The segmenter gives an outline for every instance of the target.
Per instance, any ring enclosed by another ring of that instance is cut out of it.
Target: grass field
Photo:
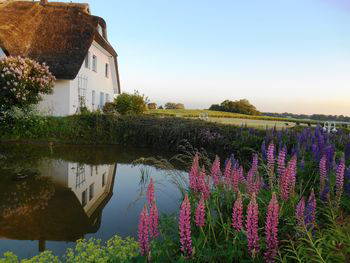
[[[312,124],[316,123],[312,121],[306,121],[287,118],[283,118],[264,116],[254,116],[235,113],[223,112],[207,110],[194,110],[190,109],[180,110],[158,110],[149,110],[147,114],[162,116],[168,116],[188,118],[200,118],[201,115],[207,114],[208,117],[207,120],[213,122],[236,125],[247,125],[248,127],[261,128],[266,128],[266,126],[270,128],[275,126],[280,129],[283,128],[289,128],[295,126],[298,121],[301,124],[309,122]]]

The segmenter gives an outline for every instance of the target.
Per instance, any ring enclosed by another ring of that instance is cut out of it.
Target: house
[[[120,93],[120,85],[118,67],[117,53],[108,41],[106,22],[100,17],[91,15],[88,4],[76,3],[49,2],[45,0],[38,2],[28,1],[0,0],[0,56],[18,56],[29,57],[42,63],[46,63],[57,80],[52,95],[45,95],[42,102],[38,106],[39,110],[44,113],[57,116],[63,116],[78,113],[83,106],[91,110],[101,109],[106,102],[112,101],[115,96]]]

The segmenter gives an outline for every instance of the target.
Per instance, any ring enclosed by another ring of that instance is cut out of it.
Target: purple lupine
[[[263,141],[261,147],[261,151],[263,159],[266,160],[267,159],[266,152],[266,145],[265,141]]]
[[[232,225],[237,231],[241,231],[243,228],[243,207],[242,196],[240,192],[238,192],[236,201],[234,202],[232,214]]]
[[[254,175],[256,175],[258,170],[258,156],[255,152],[255,154],[253,154],[252,166],[251,167],[253,174]]]
[[[204,227],[205,223],[205,204],[204,197],[203,194],[197,206],[195,213],[195,220],[196,226],[200,227]]]
[[[190,189],[196,191],[197,191],[197,182],[200,171],[199,164],[199,154],[197,153],[194,158],[193,161],[189,174],[189,179]]]
[[[289,197],[290,189],[290,178],[291,178],[290,174],[291,172],[290,165],[288,165],[288,166],[285,170],[283,175],[280,178],[279,183],[279,187],[280,195],[282,199],[282,200],[287,201]]]
[[[191,256],[192,254],[192,249],[191,228],[191,208],[190,204],[187,193],[186,195],[180,209],[179,220],[179,229],[180,235],[181,251],[187,256]]]
[[[295,213],[296,220],[299,226],[304,226],[305,208],[305,200],[303,196],[297,205]]]
[[[290,175],[289,173],[290,179],[290,195],[293,195],[294,193],[296,181],[297,171],[297,155],[293,155],[289,163]]]
[[[346,161],[350,159],[350,142],[348,142],[345,147],[345,159]]]
[[[327,159],[326,155],[323,155],[323,156],[320,161],[319,165],[320,179],[320,194],[322,194],[324,190],[325,185],[327,176],[327,169],[326,165]]]
[[[316,200],[314,192],[314,190],[312,190],[306,207],[305,216],[305,223],[308,230],[313,230],[314,226],[315,228],[316,220]]]
[[[344,176],[347,181],[346,185],[345,186],[345,191],[348,196],[350,196],[350,167],[346,170],[345,175],[346,176]]]
[[[211,176],[213,180],[215,186],[219,185],[220,181],[221,170],[220,167],[220,159],[217,155],[211,169]]]
[[[152,179],[151,177],[150,182],[147,189],[147,200],[149,205],[150,205],[155,201],[154,186],[153,177]]]
[[[247,209],[246,226],[246,231],[248,242],[248,248],[250,255],[254,258],[257,253],[258,253],[259,249],[258,225],[258,216],[259,212],[258,209],[258,205],[256,199],[255,193],[253,193],[249,204]]]
[[[274,174],[275,156],[274,154],[275,150],[275,146],[273,142],[271,142],[268,147],[267,152],[267,161],[269,180],[269,185],[271,190],[273,188],[274,178],[275,177]]]
[[[149,218],[146,206],[145,205],[140,215],[138,229],[138,241],[140,249],[141,255],[145,256],[146,255],[148,254],[150,248],[149,243]]]
[[[274,260],[277,254],[278,246],[278,231],[279,209],[279,205],[275,193],[273,193],[268,208],[265,227],[266,241],[266,251],[264,254],[266,262],[274,262]]]
[[[157,206],[155,202],[154,201],[151,205],[150,209],[149,220],[150,234],[151,238],[155,238],[158,237],[159,233],[158,227],[159,225],[159,215]]]
[[[278,174],[279,176],[283,176],[285,169],[285,164],[286,152],[286,148],[284,147],[279,151],[278,160]]]
[[[346,160],[342,159],[339,164],[336,171],[336,185],[335,185],[337,202],[339,205],[343,191],[344,185],[344,181],[345,165],[345,161]]]

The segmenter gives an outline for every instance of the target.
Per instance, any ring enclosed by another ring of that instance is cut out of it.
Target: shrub
[[[228,100],[223,101],[220,105],[216,104],[214,104],[209,108],[210,110],[219,111],[230,112],[243,114],[250,115],[260,115],[260,112],[256,109],[254,105],[252,105],[249,101],[245,99],[241,99],[241,100],[232,101]]]
[[[0,113],[10,109],[14,106],[21,109],[25,109],[40,102],[43,94],[48,94],[52,93],[55,81],[55,77],[49,72],[49,68],[45,64],[41,64],[28,58],[14,57],[7,57],[0,60]]]
[[[165,104],[165,109],[185,109],[184,104],[178,103],[169,102]]]
[[[148,109],[153,110],[153,109],[157,109],[157,104],[155,103],[150,103],[146,106],[148,106]]]
[[[114,102],[117,112],[123,115],[128,114],[141,114],[147,110],[147,108],[146,103],[147,99],[144,95],[140,95],[137,91],[133,94],[123,93],[116,98]]]
[[[104,112],[102,113],[109,114],[113,114],[117,113],[116,106],[116,104],[112,102],[109,102],[105,103],[105,104],[102,110]]]

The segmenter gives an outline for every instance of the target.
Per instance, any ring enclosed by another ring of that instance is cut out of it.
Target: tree
[[[180,103],[177,103],[170,102],[166,103],[164,107],[166,108],[164,109],[185,109],[185,108],[184,104]]]
[[[128,114],[141,114],[147,110],[147,99],[144,95],[140,95],[137,91],[133,94],[123,93],[116,98],[114,102],[117,112],[123,115]]]
[[[232,101],[228,100],[223,101],[220,105],[216,104],[211,105],[210,110],[219,111],[230,112],[243,114],[252,115],[260,115],[260,113],[249,101],[245,99],[241,99],[241,100]]]
[[[42,99],[42,95],[52,93],[55,81],[55,77],[50,72],[48,66],[39,63],[29,58],[13,57],[6,57],[1,59],[0,60],[0,112],[4,112],[14,107],[24,110],[29,108],[31,106],[39,103]]]
[[[153,110],[153,109],[157,109],[157,104],[155,103],[148,103],[147,107],[148,105],[148,109]]]

